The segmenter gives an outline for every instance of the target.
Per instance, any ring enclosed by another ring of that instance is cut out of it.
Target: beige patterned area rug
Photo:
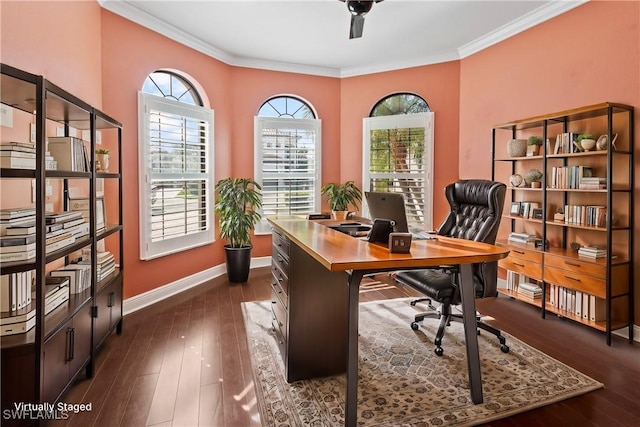
[[[484,403],[475,405],[471,402],[462,324],[455,322],[448,328],[443,342],[444,354],[441,358],[434,354],[432,340],[439,324],[437,319],[426,319],[418,332],[409,327],[412,317],[420,308],[410,306],[407,299],[361,303],[359,323],[359,357],[358,424],[362,426],[410,426],[414,427],[468,425],[484,423],[592,391],[603,385],[505,333],[510,353],[501,353],[496,337],[484,332],[479,337]],[[341,375],[297,382],[288,385],[284,378],[284,365],[270,327],[270,302],[243,303],[243,310],[262,426],[292,427],[297,426],[342,426],[344,422],[345,375]]]

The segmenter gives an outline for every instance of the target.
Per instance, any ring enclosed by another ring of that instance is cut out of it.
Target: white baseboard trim
[[[126,315],[165,299],[191,288],[199,285],[222,275],[226,274],[226,265],[222,264],[180,279],[173,282],[132,297],[128,298],[123,301],[123,315]],[[263,267],[271,265],[271,256],[265,257],[251,258],[251,269]]]

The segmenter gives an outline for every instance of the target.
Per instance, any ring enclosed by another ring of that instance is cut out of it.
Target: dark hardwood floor
[[[242,285],[230,284],[222,277],[126,316],[121,336],[113,335],[106,341],[96,360],[96,371],[93,379],[79,379],[61,400],[70,403],[92,403],[92,411],[75,414],[68,421],[49,423],[56,426],[191,426],[248,427],[260,425],[240,305],[242,301],[269,300],[269,268],[251,271],[250,282]],[[603,389],[491,423],[495,426],[640,426],[640,346],[615,336],[612,347],[607,347],[603,334],[554,316],[542,320],[538,309],[504,297],[478,301],[478,308],[483,314],[495,318],[491,323],[542,351],[605,384]],[[395,286],[387,275],[378,277],[382,282],[369,283],[361,287],[361,301],[413,296],[413,291]]]

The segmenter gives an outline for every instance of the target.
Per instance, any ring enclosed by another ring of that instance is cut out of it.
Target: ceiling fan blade
[[[348,37],[351,39],[358,38],[362,37],[364,22],[364,15],[352,15],[351,18],[350,36]]]

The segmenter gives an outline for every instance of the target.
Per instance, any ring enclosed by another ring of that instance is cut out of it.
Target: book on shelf
[[[591,246],[583,246],[578,249],[578,255],[582,257],[593,258],[602,258],[607,256],[607,250],[606,248]]]
[[[0,253],[0,262],[28,261],[35,258],[36,254],[35,248],[34,250],[24,251],[20,252],[6,253]]]
[[[606,300],[597,297],[593,295],[589,295],[589,321],[600,322],[606,320]]]
[[[527,243],[534,242],[538,237],[535,235],[530,234],[526,233],[521,233],[511,232],[509,235],[507,240],[510,242],[521,243]]]
[[[19,169],[23,169],[36,170],[36,158],[6,157],[0,157],[0,168]]]
[[[21,236],[0,236],[0,247],[11,246],[16,246],[27,245],[35,242],[35,233],[25,235]]]
[[[27,152],[16,150],[1,150],[0,153],[0,158],[19,158],[34,159],[35,161],[35,153]]]
[[[18,142],[11,141],[9,142],[0,142],[0,151],[18,151],[30,153],[36,153],[36,147],[34,143]]]
[[[24,223],[24,225],[10,225],[3,229],[3,233],[0,235],[9,236],[22,236],[35,234],[36,230],[35,223],[36,222],[30,221]]]
[[[82,218],[82,213],[75,211],[62,211],[60,212],[49,212],[45,214],[45,221],[47,225],[57,224],[62,223],[76,219]]]
[[[23,252],[35,251],[36,247],[35,241],[32,243],[22,245],[0,246],[0,254],[20,253]]]
[[[32,329],[35,325],[36,319],[35,315],[33,315],[27,319],[23,321],[19,321],[11,323],[5,324],[0,325],[0,336],[7,336],[19,334],[27,332]],[[35,314],[35,308],[31,312]]]
[[[77,264],[69,264],[60,269],[54,270],[49,274],[52,276],[61,276],[68,277],[70,282],[69,285],[70,293],[75,294],[80,293],[89,287],[91,283],[91,265]]]
[[[20,310],[15,310],[11,312],[4,312],[0,313],[0,325],[5,325],[18,323],[25,322],[30,319],[34,317],[36,312],[35,305],[31,304],[30,306]]]
[[[59,168],[63,170],[82,172],[87,172],[90,170],[86,147],[83,140],[79,138],[70,137],[48,137],[48,145],[49,151],[56,161]]]
[[[27,217],[35,217],[35,207],[24,207],[22,208],[14,208],[0,209],[0,220],[9,220]]]
[[[54,252],[72,244],[75,243],[76,239],[73,235],[69,237],[64,238],[66,239],[59,240],[53,243],[47,244],[46,245],[46,253]]]

